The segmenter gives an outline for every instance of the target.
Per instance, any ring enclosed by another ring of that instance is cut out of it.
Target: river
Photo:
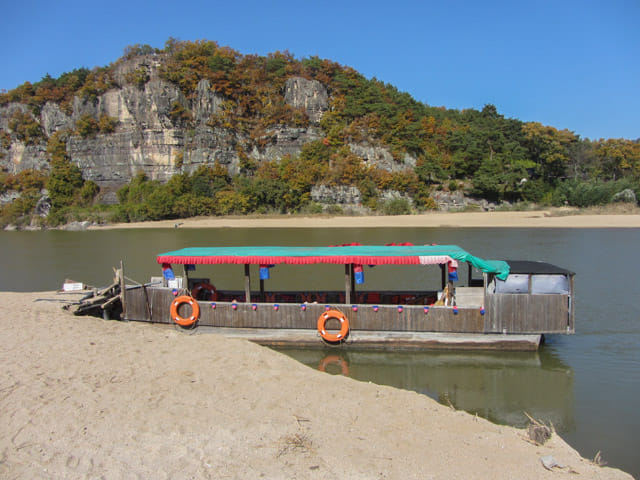
[[[333,373],[344,373],[359,380],[391,385],[424,393],[442,402],[500,423],[522,426],[526,423],[525,412],[537,419],[552,423],[562,437],[587,458],[593,458],[599,450],[607,464],[625,470],[640,479],[640,461],[637,456],[637,434],[640,430],[640,317],[637,304],[640,299],[640,283],[637,278],[640,267],[640,229],[498,229],[430,228],[391,229],[158,229],[86,231],[0,232],[3,273],[0,277],[0,291],[31,291],[59,289],[65,277],[96,286],[106,286],[112,279],[112,267],[124,262],[126,276],[139,282],[148,281],[150,276],[161,274],[155,259],[156,254],[188,246],[279,245],[325,245],[355,242],[374,244],[409,241],[418,244],[455,244],[480,257],[492,259],[529,259],[546,261],[576,271],[576,334],[571,336],[548,336],[538,353],[463,353],[459,352],[393,353],[374,353],[355,350],[285,350],[287,354],[315,368],[322,367]],[[242,276],[238,266],[215,270],[216,283],[242,288]],[[294,274],[276,267],[272,273],[273,288],[282,288],[301,279]],[[374,288],[384,274],[366,270],[367,288]],[[322,286],[331,284],[331,270],[323,269],[316,280]],[[411,282],[412,278],[398,278],[398,282]],[[344,278],[338,275],[338,289]]]

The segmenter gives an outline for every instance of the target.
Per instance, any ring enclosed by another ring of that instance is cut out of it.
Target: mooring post
[[[120,291],[121,301],[122,307],[121,320],[126,320],[126,287],[123,262],[121,259],[120,264],[119,276],[118,280],[120,283]]]

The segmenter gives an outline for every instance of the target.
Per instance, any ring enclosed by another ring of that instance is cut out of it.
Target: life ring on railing
[[[343,341],[349,332],[349,322],[347,318],[343,313],[336,310],[328,310],[322,313],[318,319],[317,326],[318,331],[323,339],[326,341],[333,343]],[[332,318],[337,319],[341,325],[340,331],[337,333],[330,333],[325,330],[326,322]]]
[[[179,297],[178,297],[171,303],[170,312],[171,317],[174,322],[181,326],[187,327],[192,325],[198,320],[200,312],[199,306],[197,302],[194,298],[189,296],[184,295]],[[182,317],[178,314],[178,310],[179,306],[186,303],[188,303],[192,308],[192,313],[190,317],[186,318]]]
[[[198,299],[199,295],[204,292],[208,292],[209,295],[208,298],[202,298],[202,300],[209,301],[216,301],[218,297],[217,292],[215,286],[209,283],[205,282],[201,282],[196,284],[192,290],[191,294],[194,299]]]
[[[318,366],[318,370],[322,372],[326,372],[327,367],[330,365],[337,365],[341,370],[341,374],[348,377],[350,374],[349,366],[346,360],[342,356],[338,355],[328,355],[321,360]]]

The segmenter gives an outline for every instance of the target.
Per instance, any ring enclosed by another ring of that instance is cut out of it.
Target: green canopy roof
[[[494,273],[501,279],[506,279],[509,273],[509,266],[505,261],[487,260],[476,257],[456,245],[438,245],[410,246],[402,245],[382,246],[351,245],[347,246],[318,247],[254,246],[219,247],[193,247],[160,254],[157,258],[158,263],[179,264],[258,264],[262,265],[281,264],[312,264],[316,263],[377,265],[442,264],[452,261],[466,262],[486,273]]]

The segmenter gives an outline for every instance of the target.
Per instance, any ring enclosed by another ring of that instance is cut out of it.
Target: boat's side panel
[[[491,294],[486,296],[486,332],[503,333],[573,333],[573,326],[570,299],[570,295],[562,294],[535,295],[527,294]]]
[[[426,310],[423,306],[408,305],[401,308],[391,305],[379,305],[376,312],[372,305],[362,305],[355,311],[348,305],[331,305],[331,308],[342,311],[348,319],[352,330],[381,331],[449,332],[458,333],[525,333],[529,334],[560,333],[571,333],[573,329],[569,295],[492,294],[486,296],[486,315],[482,314],[480,309],[459,307],[456,311],[449,307],[431,307]],[[199,325],[224,327],[253,328],[315,329],[319,316],[325,312],[325,304],[306,304],[304,308],[299,304],[279,304],[277,310],[273,303],[252,303],[208,302],[200,301]],[[169,288],[141,288],[128,292],[125,319],[130,320],[150,321],[158,323],[173,323],[169,313],[170,307],[175,297]],[[188,318],[191,314],[190,307],[184,304],[179,310],[180,315]]]
[[[449,332],[460,333],[484,333],[484,318],[479,308],[460,308],[455,311],[449,307],[433,307],[426,309],[422,306],[403,306],[379,305],[376,310],[371,305],[363,305],[355,311],[348,305],[331,305],[331,308],[343,312],[348,319],[351,330],[382,331]],[[308,304],[303,307],[299,304],[279,304],[277,308],[272,303],[249,303],[209,302],[200,301],[199,325],[206,326],[247,328],[316,329],[318,319],[325,311],[325,304]],[[171,304],[175,298],[170,289],[155,288],[130,291],[127,299],[126,320],[152,321],[158,323],[173,323],[169,313]],[[191,307],[185,304],[179,308],[178,314],[184,317],[191,316]],[[333,328],[330,322],[326,327]]]
[[[127,291],[126,302],[126,306],[124,316],[124,320],[144,321],[148,321],[156,323],[172,323],[169,312],[171,303],[175,300],[172,289],[166,288],[138,288],[136,289]]]

